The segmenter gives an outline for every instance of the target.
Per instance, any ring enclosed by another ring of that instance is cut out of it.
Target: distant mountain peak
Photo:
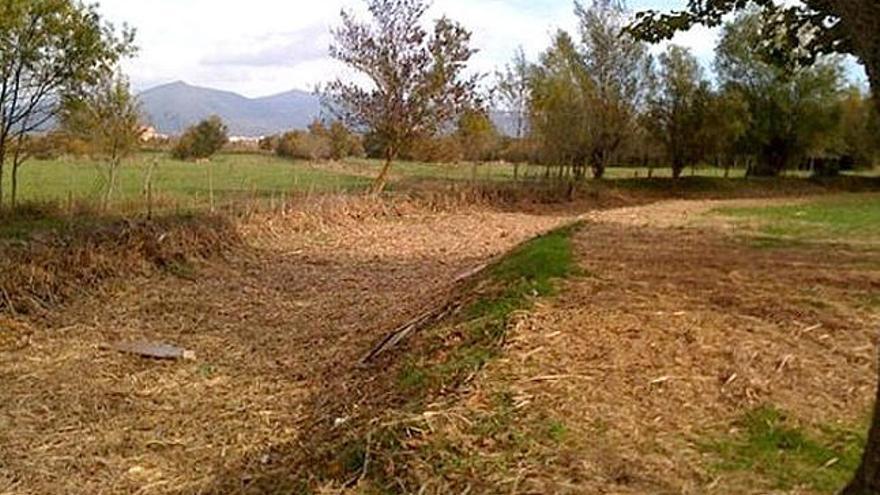
[[[248,98],[237,93],[191,85],[183,81],[176,81],[143,91],[140,96],[144,110],[153,126],[161,133],[175,135],[182,133],[186,128],[212,115],[218,115],[226,122],[233,136],[263,136],[282,132],[293,129],[303,129],[320,115],[320,101],[315,95],[297,89],[261,98]]]
[[[266,136],[297,129],[304,129],[317,118],[321,116],[320,98],[313,93],[297,89],[259,98],[248,98],[237,93],[191,85],[183,81],[176,81],[149,89],[140,93],[142,107],[149,118],[149,123],[161,134],[179,135],[188,127],[212,115],[219,115],[228,126],[231,135],[253,137]],[[513,121],[507,114],[492,111],[492,118],[499,130],[506,135],[513,135]]]

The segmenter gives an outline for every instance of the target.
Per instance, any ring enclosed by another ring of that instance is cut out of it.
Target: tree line
[[[750,176],[774,176],[789,168],[807,168],[818,174],[834,174],[842,168],[873,167],[880,152],[880,123],[868,93],[850,81],[841,55],[824,55],[811,64],[785,68],[768,59],[760,46],[770,24],[758,10],[745,11],[723,26],[721,38],[715,50],[714,82],[690,50],[672,44],[656,58],[651,55],[646,44],[626,34],[632,16],[619,1],[597,0],[588,6],[576,2],[579,29],[576,35],[560,30],[536,62],[530,64],[520,51],[503,71],[499,72],[494,90],[499,106],[515,116],[518,137],[523,140],[518,158],[566,169],[565,173],[579,179],[589,173],[600,179],[610,165],[670,167],[674,177],[680,176],[687,166],[702,164],[746,169]]]
[[[419,0],[368,0],[370,19],[363,21],[344,11],[342,26],[335,30],[331,54],[371,80],[368,86],[337,80],[324,89],[325,105],[341,122],[364,135],[366,155],[385,159],[386,166],[375,185],[380,190],[393,159],[428,161],[497,160],[545,164],[548,177],[601,178],[610,166],[670,167],[675,178],[689,166],[706,165],[745,169],[751,176],[776,176],[789,167],[808,169],[819,175],[834,175],[842,169],[873,167],[880,153],[880,119],[868,92],[849,80],[843,56],[822,52],[809,59],[783,64],[765,44],[770,32],[780,29],[778,18],[761,9],[767,2],[759,2],[724,24],[713,62],[714,81],[690,50],[673,44],[656,58],[638,36],[624,2],[617,0],[593,0],[590,4],[574,1],[578,32],[558,31],[538,60],[530,63],[520,49],[508,65],[496,73],[492,85],[466,69],[474,51],[470,46],[471,33],[447,17],[435,21],[432,32],[425,27],[426,2]],[[511,136],[497,131],[489,114],[493,109],[502,109],[511,120]]]

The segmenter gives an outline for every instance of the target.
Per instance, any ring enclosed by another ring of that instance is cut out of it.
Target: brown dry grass
[[[112,278],[146,274],[157,269],[177,270],[191,259],[205,259],[219,254],[240,241],[234,226],[227,219],[216,216],[178,217],[171,216],[153,220],[121,220],[58,232],[45,232],[34,235],[25,241],[0,241],[0,314],[44,314],[71,296],[81,294]]]
[[[503,190],[462,192],[401,201],[340,197],[306,198],[309,205],[249,216],[236,230],[246,243],[221,247],[226,259],[191,260],[189,248],[180,244],[183,270],[111,270],[100,284],[65,282],[77,296],[50,310],[0,321],[0,493],[262,493],[327,467],[290,464],[332,437],[335,424],[369,419],[388,404],[382,394],[397,380],[382,369],[358,370],[355,362],[386,331],[450,296],[455,275],[569,218],[571,209],[645,202],[651,196],[619,191],[589,194],[565,209]],[[693,492],[736,487],[707,477],[688,438],[700,428],[721,425],[753,404],[772,400],[808,421],[857,420],[867,407],[873,382],[870,313],[854,308],[852,300],[878,288],[878,274],[844,250],[831,260],[822,251],[762,252],[756,258],[718,233],[682,229],[677,220],[658,228],[618,221],[634,214],[612,211],[578,235],[582,265],[593,275],[568,283],[566,296],[519,319],[509,353],[475,381],[464,401],[447,396],[425,411],[390,413],[421,430],[450,431],[468,458],[482,461],[442,478],[414,457],[410,475],[426,482],[426,494],[470,487],[472,492],[591,493]],[[196,351],[197,362],[159,363],[100,350],[103,343],[139,339],[165,341]],[[509,449],[510,433],[536,424],[552,438],[560,423],[580,444],[525,440],[521,450]],[[82,265],[114,268],[112,257]],[[433,445],[416,432],[410,446]],[[476,435],[471,427],[486,422],[496,426]],[[498,418],[499,396],[511,409]],[[396,373],[401,364],[392,360],[381,364]],[[821,297],[830,305],[810,304]]]
[[[222,260],[198,261],[187,274],[151,273],[113,281],[36,319],[5,319],[0,326],[0,363],[0,493],[198,493],[217,487],[248,487],[255,470],[273,465],[273,447],[304,443],[305,419],[322,418],[322,411],[312,409],[342,376],[352,374],[357,360],[384,332],[446,296],[455,275],[564,220],[558,216],[499,213],[474,208],[455,213],[434,213],[416,206],[352,203],[337,217],[309,216],[256,217],[241,228],[249,245],[231,249]],[[139,339],[172,343],[196,351],[196,362],[155,362],[101,350],[102,343]],[[327,205],[338,212],[340,204]]]
[[[769,493],[773,487],[759,477],[713,472],[712,459],[700,446],[712,434],[725,432],[742,415],[766,403],[781,408],[804,425],[860,427],[869,412],[876,382],[875,351],[878,314],[863,303],[880,289],[880,253],[836,247],[760,250],[712,228],[694,227],[691,222],[717,203],[672,203],[599,213],[575,236],[584,276],[565,283],[558,297],[517,318],[504,353],[460,393],[434,398],[417,411],[400,411],[385,416],[402,420],[407,434],[393,447],[404,464],[384,470],[406,474],[399,491],[426,493],[615,493]],[[368,483],[350,491],[370,494]],[[791,493],[811,493],[806,486]]]
[[[809,424],[861,424],[871,405],[875,381],[874,352],[876,315],[857,309],[859,298],[880,288],[880,272],[866,272],[852,265],[861,259],[841,252],[832,260],[822,253],[747,252],[706,233],[635,230],[627,227],[602,225],[585,229],[580,240],[584,265],[596,277],[574,282],[559,301],[523,321],[512,360],[520,360],[512,369],[515,376],[551,375],[572,376],[539,384],[514,385],[516,395],[531,396],[538,414],[551,414],[564,423],[575,440],[569,451],[580,454],[577,464],[565,461],[564,455],[552,457],[561,470],[549,476],[533,467],[525,476],[526,485],[551,492],[684,493],[729,493],[762,492],[766,487],[748,488],[708,476],[696,445],[708,432],[723,428],[751,409],[765,403],[774,404]],[[576,445],[588,438],[593,438],[594,446]],[[609,244],[607,240],[624,238],[628,242]]]

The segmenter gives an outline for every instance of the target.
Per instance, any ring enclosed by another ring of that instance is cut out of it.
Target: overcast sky
[[[269,95],[293,89],[311,90],[316,85],[344,73],[342,68],[327,56],[330,40],[329,29],[339,23],[339,13],[342,8],[362,9],[362,0],[254,0],[231,2],[227,0],[152,0],[148,2],[127,0],[101,0],[101,12],[115,24],[127,23],[137,30],[138,57],[125,63],[125,69],[138,90],[179,80],[192,84],[233,91],[252,97]],[[474,32],[473,43],[480,51],[473,61],[474,70],[490,72],[505,64],[520,44],[532,60],[548,46],[551,33],[558,28],[575,31],[575,21],[572,0],[434,0],[432,18],[444,14],[462,23]],[[691,32],[682,34],[674,41],[690,48],[708,65],[718,33],[697,27]],[[685,0],[630,0],[629,5],[635,10],[651,8],[666,9],[681,7]]]

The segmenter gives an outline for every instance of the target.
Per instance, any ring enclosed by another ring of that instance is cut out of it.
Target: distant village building
[[[158,132],[153,126],[148,126],[143,128],[141,135],[141,142],[160,141],[169,139],[169,136]]]
[[[229,136],[229,144],[232,148],[254,150],[258,149],[260,142],[263,138],[261,137],[239,136]]]

